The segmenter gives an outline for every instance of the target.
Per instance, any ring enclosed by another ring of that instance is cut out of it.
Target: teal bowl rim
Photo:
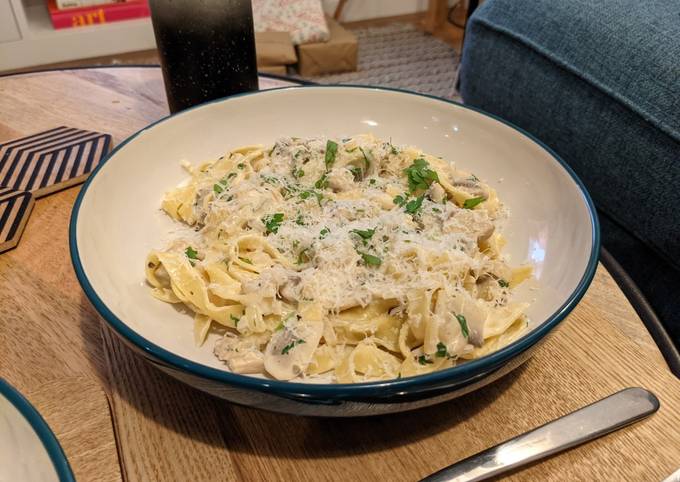
[[[245,389],[268,393],[301,397],[333,399],[367,399],[384,396],[387,392],[409,394],[426,391],[444,384],[463,381],[504,364],[539,341],[570,313],[584,295],[594,276],[598,262],[600,243],[600,227],[593,201],[583,183],[569,166],[549,147],[529,133],[513,124],[485,111],[453,101],[430,95],[411,92],[399,89],[359,85],[306,85],[302,86],[291,86],[239,94],[210,101],[164,117],[135,132],[113,149],[92,173],[82,188],[74,204],[69,229],[69,243],[72,263],[78,279],[86,295],[99,313],[120,336],[149,356],[172,368],[206,379]],[[169,119],[213,103],[226,102],[234,98],[266,94],[273,91],[328,88],[359,89],[382,92],[395,92],[409,96],[424,97],[473,111],[505,124],[536,143],[552,156],[571,177],[577,185],[586,203],[590,216],[592,235],[591,251],[586,269],[576,288],[567,299],[544,323],[522,338],[484,357],[447,369],[424,375],[383,381],[348,384],[312,384],[265,379],[236,374],[208,366],[186,359],[155,344],[138,334],[115,315],[98,296],[84,272],[77,244],[76,231],[81,203],[92,181],[110,158],[119,150],[142,133],[156,125]]]
[[[39,413],[27,399],[17,390],[4,379],[0,377],[0,394],[4,396],[20,413],[27,421],[39,438],[47,452],[57,474],[61,482],[74,482],[75,480],[69,464],[62,449],[56,437],[45,421]]]

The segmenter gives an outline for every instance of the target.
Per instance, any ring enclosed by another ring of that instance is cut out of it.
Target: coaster
[[[82,182],[94,170],[111,147],[111,135],[62,126],[50,130],[0,144],[0,186],[17,191],[29,191],[37,198]]]
[[[8,188],[4,188],[0,187],[0,252],[13,248],[17,245],[33,207],[34,201],[32,193],[28,192],[18,192]]]

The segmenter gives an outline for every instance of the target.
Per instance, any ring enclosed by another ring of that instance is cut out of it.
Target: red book
[[[147,0],[138,0],[76,8],[72,8],[60,10],[57,6],[55,0],[48,0],[48,9],[54,28],[59,29],[106,23],[137,18],[148,17],[150,13]]]

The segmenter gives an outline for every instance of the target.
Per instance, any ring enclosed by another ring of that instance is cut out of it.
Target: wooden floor
[[[159,64],[158,52],[154,49],[142,51],[125,53],[112,55],[50,64],[6,71],[1,74],[15,73],[55,68],[65,68],[119,64],[135,65],[142,64]],[[426,12],[420,12],[412,14],[371,19],[352,22],[342,22],[344,27],[350,29],[359,29],[383,26],[398,23],[411,23],[425,31]],[[433,32],[434,36],[450,44],[459,52],[462,46],[463,29],[451,23],[447,23]],[[465,8],[457,5],[452,13],[452,21],[461,26],[465,20]]]

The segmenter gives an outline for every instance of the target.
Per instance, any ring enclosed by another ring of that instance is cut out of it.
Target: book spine
[[[121,2],[126,0],[56,0],[56,7],[61,10],[63,9],[76,8],[88,7],[98,5]]]
[[[59,29],[69,28],[92,25],[146,17],[150,16],[148,4],[145,2],[124,2],[126,3],[112,4],[74,9],[58,10],[50,10],[50,14],[54,28]]]

